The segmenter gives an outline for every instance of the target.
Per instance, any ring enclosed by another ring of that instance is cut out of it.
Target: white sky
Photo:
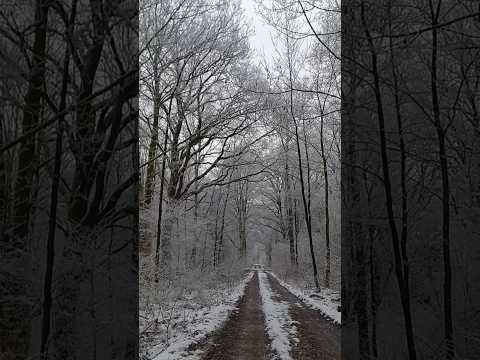
[[[255,54],[254,60],[257,64],[264,57],[269,63],[271,61],[275,50],[271,38],[271,27],[265,23],[260,14],[257,13],[256,8],[257,7],[254,0],[241,0],[241,5],[245,12],[245,16],[247,20],[251,25],[252,31],[255,33],[250,36],[250,45]]]

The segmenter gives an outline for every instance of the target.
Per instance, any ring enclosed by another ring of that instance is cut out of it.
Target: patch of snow
[[[272,349],[277,355],[276,359],[287,360],[292,360],[291,354],[291,341],[298,342],[296,325],[289,315],[289,303],[284,301],[277,301],[272,298],[272,292],[267,275],[263,272],[258,272],[260,293],[262,301],[263,312],[264,312],[267,331],[271,342]]]
[[[183,301],[175,304],[174,316],[183,320],[175,322],[171,330],[171,334],[167,341],[163,341],[159,344],[149,347],[148,352],[142,359],[163,360],[181,359],[188,360],[199,360],[202,354],[202,350],[190,350],[188,349],[196,344],[204,342],[210,333],[222,327],[225,322],[232,311],[236,309],[236,304],[240,298],[244,295],[246,284],[253,278],[253,272],[251,272],[235,287],[234,287],[224,299],[218,299],[218,305],[208,306],[194,305],[189,301]],[[220,296],[217,294],[211,294],[211,296]]]
[[[278,278],[272,271],[268,273],[277,280],[280,284],[297,297],[308,307],[319,311],[337,324],[341,324],[341,312],[338,310],[341,305],[341,297],[339,292],[331,289],[322,287],[319,294],[313,290],[303,290],[290,284]]]

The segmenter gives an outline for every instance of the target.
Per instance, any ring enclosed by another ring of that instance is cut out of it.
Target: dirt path
[[[341,332],[340,326],[336,325],[331,321],[326,318],[318,311],[307,308],[298,298],[282,286],[277,280],[267,273],[268,279],[273,292],[273,299],[278,300],[287,301],[291,304],[289,311],[291,318],[297,322],[297,335],[300,340],[293,349],[293,358],[299,360],[335,360],[341,358],[341,350],[340,346]]]
[[[259,288],[258,274],[256,272],[246,287],[245,294],[240,301],[238,307],[230,316],[223,328],[211,337],[208,342],[207,350],[201,360],[266,360],[274,358],[270,350],[270,341],[266,332],[264,316]],[[321,315],[319,311],[309,309],[294,295],[287,290],[274,278],[266,272],[271,289],[271,296],[273,301],[285,301],[289,303],[289,313],[296,326],[299,342],[292,347],[292,358],[296,360],[335,360],[340,359],[340,327]]]
[[[245,295],[241,300],[239,304],[239,309],[233,312],[221,331],[213,337],[210,348],[202,358],[204,360],[262,360],[271,358],[268,354],[268,339],[265,332],[264,318],[258,284],[258,275],[256,272],[252,279],[246,286]]]

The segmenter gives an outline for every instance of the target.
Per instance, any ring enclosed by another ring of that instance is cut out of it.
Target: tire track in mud
[[[236,309],[231,314],[223,327],[209,337],[208,344],[202,344],[207,348],[201,359],[204,360],[263,360],[278,359],[277,355],[271,350],[271,342],[268,336],[265,325],[265,315],[262,308],[262,300],[260,295],[258,271],[256,272],[246,286],[245,293],[239,301]],[[341,330],[339,326],[316,310],[308,308],[302,301],[284,287],[273,277],[265,271],[271,290],[271,300],[289,303],[289,313],[297,329],[298,342],[293,343],[291,357],[296,360],[337,360],[341,359],[340,341],[341,337]]]
[[[261,299],[259,291],[258,275],[257,271],[246,286],[245,293],[238,304],[238,309],[233,311],[229,318],[221,330],[212,337],[209,348],[202,357],[202,360],[260,360],[273,359],[269,351],[269,340],[266,334],[264,318]]]
[[[341,335],[341,328],[323,315],[317,310],[310,309],[299,299],[293,294],[281,285],[276,279],[266,272],[272,291],[272,298],[278,301],[286,301],[290,304],[289,313],[297,328],[297,336],[299,340],[293,348],[292,357],[297,360],[334,360],[341,359],[341,349],[340,345]]]

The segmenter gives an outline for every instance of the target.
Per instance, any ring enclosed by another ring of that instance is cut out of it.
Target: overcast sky
[[[256,5],[254,0],[241,0],[241,4],[245,11],[245,16],[251,25],[252,29],[254,32],[250,38],[250,44],[255,53],[255,61],[258,63],[264,56],[270,63],[274,50],[273,44],[271,40],[271,28],[267,25],[256,11]]]

